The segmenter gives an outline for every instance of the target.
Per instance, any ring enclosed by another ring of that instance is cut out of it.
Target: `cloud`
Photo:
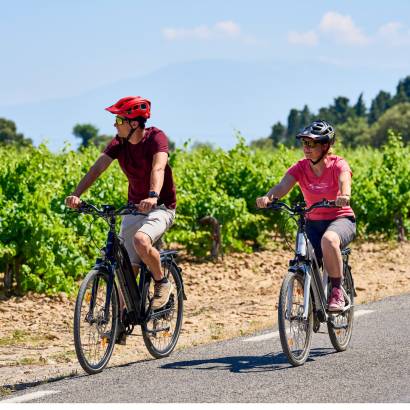
[[[322,16],[317,29],[313,29],[305,32],[297,32],[293,31],[288,33],[288,43],[295,45],[315,46],[319,44],[319,40],[326,38],[336,42],[336,43],[356,46],[363,46],[370,43],[371,39],[365,35],[359,27],[357,27],[350,16],[331,11],[329,11]]]
[[[399,22],[389,22],[379,27],[377,34],[380,39],[386,43],[392,46],[396,46],[409,45],[410,43],[410,30],[401,23]]]
[[[326,12],[319,25],[319,31],[324,34],[330,34],[338,43],[345,44],[363,46],[361,45],[366,45],[371,41],[368,37],[362,33],[361,29],[356,26],[350,16],[340,14],[336,12]]]
[[[165,38],[168,40],[191,39],[189,38],[202,39],[206,39],[210,38],[211,34],[210,29],[206,26],[202,25],[191,29],[179,28],[163,28],[162,32]]]
[[[314,46],[318,44],[318,36],[315,31],[311,30],[311,31],[301,33],[293,31],[288,33],[288,42],[291,44],[303,45],[310,46]]]
[[[215,30],[221,32],[219,33],[225,34],[231,37],[238,37],[241,33],[241,31],[239,25],[231,21],[222,21],[215,24]]]
[[[221,21],[212,26],[202,25],[191,28],[166,28],[162,29],[162,34],[166,39],[171,41],[193,39],[205,40],[223,38],[241,38],[242,36],[240,26],[236,23],[232,21]]]

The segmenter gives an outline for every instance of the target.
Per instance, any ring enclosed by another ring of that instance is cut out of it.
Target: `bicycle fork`
[[[302,317],[306,320],[309,314],[310,291],[311,281],[311,276],[306,266],[302,265],[303,266],[299,266],[299,271],[302,270],[301,274],[303,275],[304,280],[303,289],[304,287],[303,308],[303,312]],[[293,282],[290,282],[287,295],[287,306],[286,311],[287,319],[290,319],[293,303]],[[303,306],[299,306],[299,310]]]
[[[104,307],[103,313],[103,317],[99,318],[100,324],[104,324],[108,323],[109,319],[109,311],[112,294],[114,283],[114,276],[112,272],[110,272],[109,277],[106,288],[105,302]],[[89,309],[86,315],[86,320],[91,324],[95,322],[94,311],[99,285],[100,280],[98,276],[93,280],[93,283],[89,303]]]
[[[305,269],[304,282],[304,291],[303,312],[303,320],[307,320],[309,313],[310,292],[311,280],[311,276],[308,270],[309,269]]]

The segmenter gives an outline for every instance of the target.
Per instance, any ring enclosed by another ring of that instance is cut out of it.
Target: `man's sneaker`
[[[328,311],[333,312],[342,311],[345,306],[345,302],[342,290],[339,288],[334,288],[336,287],[332,288],[331,294],[329,300]]]
[[[160,281],[162,282],[155,282],[154,287],[154,294],[152,306],[152,309],[156,310],[166,305],[173,289],[172,285],[169,281],[165,282]]]

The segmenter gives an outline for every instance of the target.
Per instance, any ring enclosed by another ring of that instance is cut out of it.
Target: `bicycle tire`
[[[114,347],[117,333],[119,313],[118,300],[118,295],[115,283],[114,284],[111,297],[108,322],[104,323],[104,309],[107,291],[108,276],[105,272],[101,272],[97,270],[91,270],[84,279],[80,287],[77,297],[74,316],[74,340],[75,348],[78,360],[83,369],[89,374],[93,374],[101,372],[107,365],[111,357]],[[95,308],[90,309],[91,302],[94,286]]]
[[[178,340],[181,331],[183,316],[183,286],[177,269],[174,264],[164,261],[161,265],[165,276],[171,281],[173,288],[169,301],[165,307],[153,313],[149,321],[141,326],[143,339],[147,349],[154,358],[161,358],[169,356],[174,349]],[[152,282],[146,284],[145,294],[146,306],[149,306],[153,296],[153,281],[149,281]],[[162,316],[160,311],[163,310],[164,314]],[[175,317],[175,324],[172,323]]]
[[[348,295],[351,301],[351,308],[343,313],[336,315],[333,320],[333,324],[346,326],[346,329],[341,329],[335,328],[329,320],[327,324],[329,336],[332,344],[336,351],[341,352],[346,350],[349,344],[352,334],[353,329],[354,313],[354,286],[352,277],[350,269],[348,267],[345,269],[345,273],[342,285],[344,289]]]
[[[287,357],[289,362],[294,366],[299,366],[304,364],[309,355],[312,337],[313,325],[313,316],[312,301],[310,297],[309,310],[307,320],[303,320],[304,284],[304,279],[299,273],[289,272],[285,277],[282,283],[279,297],[278,314],[278,318],[280,339],[283,351]],[[290,312],[288,312],[288,294],[290,290],[292,291],[291,304],[292,307]]]

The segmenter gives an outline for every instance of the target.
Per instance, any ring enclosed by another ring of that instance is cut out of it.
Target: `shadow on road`
[[[227,370],[231,372],[238,373],[266,372],[282,370],[294,367],[289,364],[286,356],[282,353],[276,354],[271,353],[263,356],[232,356],[216,358],[183,361],[165,364],[160,368],[167,369],[176,369],[183,370],[189,368],[193,368],[197,370]],[[316,349],[312,349],[307,362],[314,361],[316,358],[335,353],[334,349],[328,348],[320,348]]]
[[[14,384],[5,384],[1,386],[1,388],[10,390],[10,392],[15,392],[24,390],[41,385],[42,385],[68,379],[80,378],[89,376],[85,374],[80,375],[75,371],[70,374],[52,377],[46,379],[29,382],[18,383]],[[0,396],[1,398],[1,393]]]

